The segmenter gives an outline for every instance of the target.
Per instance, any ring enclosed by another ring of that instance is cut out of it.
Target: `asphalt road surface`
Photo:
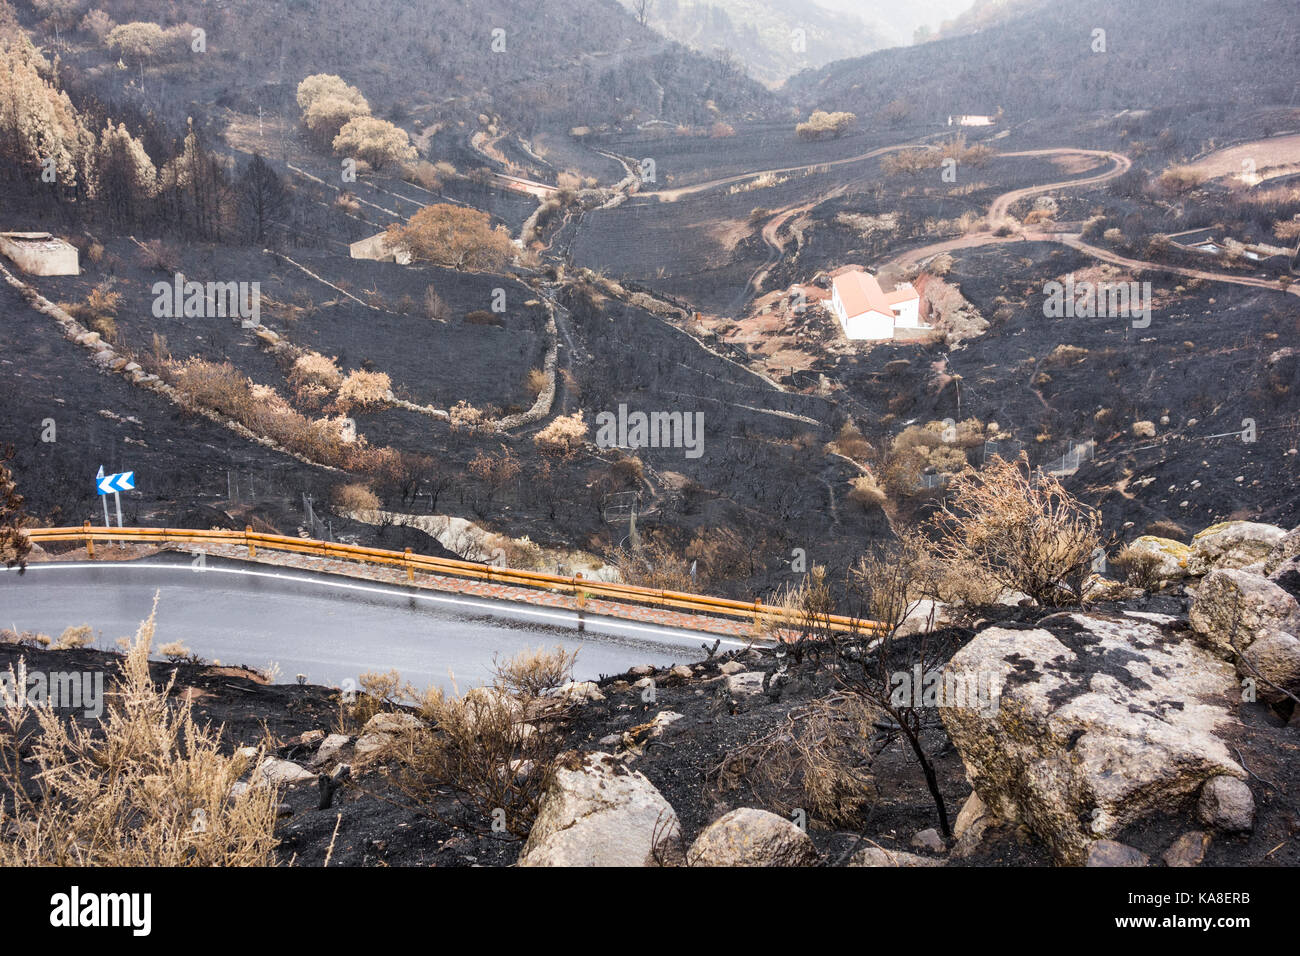
[[[193,654],[228,665],[279,666],[278,682],[292,682],[302,673],[311,684],[340,685],[364,672],[396,670],[416,687],[455,685],[461,690],[489,680],[494,655],[503,660],[528,647],[580,647],[574,674],[578,680],[619,673],[641,663],[662,666],[701,660],[712,635],[588,615],[580,632],[576,612],[430,591],[407,590],[375,582],[208,558],[206,571],[194,571],[188,557],[165,556],[145,562],[45,563],[29,566],[25,575],[10,571],[0,574],[0,626],[57,636],[65,627],[89,623],[96,633],[95,647],[113,650],[119,637],[133,635],[159,594],[155,647],[180,639]],[[744,645],[744,641],[722,638],[721,651]]]

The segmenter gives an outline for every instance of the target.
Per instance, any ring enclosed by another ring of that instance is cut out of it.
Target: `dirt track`
[[[1156,270],[1199,279],[1281,291],[1300,296],[1300,286],[1293,286],[1283,291],[1276,281],[1167,265],[1150,261],[1130,259],[1088,243],[1077,233],[1062,233],[1022,228],[1012,235],[998,236],[988,230],[924,246],[902,253],[888,262],[888,266],[914,266],[943,253],[1001,243],[1028,241],[1059,242],[1102,261],[1135,271]],[[1133,165],[1126,156],[1112,152],[1065,148],[998,154],[1005,157],[1059,155],[1090,155],[1109,158],[1116,166],[1105,173],[1081,179],[1015,190],[999,196],[991,206],[988,218],[990,223],[1005,224],[1011,205],[1026,197],[1060,189],[1098,184],[1124,175]]]

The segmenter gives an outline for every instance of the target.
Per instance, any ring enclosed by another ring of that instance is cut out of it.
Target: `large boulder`
[[[1300,634],[1300,603],[1280,586],[1259,575],[1248,571],[1228,569],[1211,571],[1199,584],[1189,611],[1189,621],[1194,631],[1201,635],[1207,644],[1225,656],[1235,655],[1234,647],[1244,651],[1260,636],[1275,629]]]
[[[1192,552],[1191,547],[1176,540],[1150,535],[1145,535],[1136,539],[1126,547],[1134,555],[1152,555],[1157,562],[1154,574],[1155,578],[1172,581],[1188,577],[1188,565]]]
[[[819,856],[810,838],[801,829],[785,818],[761,809],[741,808],[728,813],[708,826],[696,839],[687,854],[688,866],[792,867],[813,865]]]
[[[994,694],[995,706],[942,702],[939,715],[965,764],[970,781],[989,811],[999,818],[1022,821],[1042,839],[1061,863],[1084,863],[1093,840],[1111,838],[1136,821],[1189,804],[1207,779],[1222,775],[1245,777],[1216,730],[1234,723],[1228,705],[1240,692],[1231,666],[1195,643],[1176,639],[1151,622],[1076,613],[1055,615],[1036,629],[987,628],[954,655],[944,672],[945,686],[985,686]]]
[[[1244,659],[1238,658],[1238,672],[1244,678],[1263,678],[1255,681],[1255,688],[1259,698],[1271,704],[1279,704],[1287,699],[1287,693],[1300,696],[1300,640],[1295,635],[1281,631],[1271,631],[1253,641],[1244,654]]]
[[[550,786],[540,802],[538,815],[518,860],[519,866],[652,866],[681,861],[681,831],[676,812],[643,774],[629,770],[624,763],[610,754],[598,752],[580,753],[563,754]]]
[[[1194,536],[1188,561],[1188,571],[1197,577],[1215,569],[1243,568],[1265,560],[1287,532],[1274,525],[1242,521],[1229,521],[1210,526]]]

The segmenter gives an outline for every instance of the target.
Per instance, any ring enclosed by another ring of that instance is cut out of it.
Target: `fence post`
[[[405,562],[408,582],[413,582],[414,578],[414,570],[411,563],[412,551],[410,547],[404,548]]]
[[[245,533],[246,535],[246,543],[250,557],[256,557],[256,548],[255,543],[248,537],[252,534],[253,530],[250,525],[246,525]]]
[[[757,597],[754,602],[753,625],[756,633],[761,629],[761,601]]]
[[[90,523],[88,520],[84,522],[83,529],[86,536],[86,546],[88,558],[93,559],[94,557],[94,548],[93,539],[90,534]]]
[[[581,611],[585,610],[586,604],[586,592],[580,589],[579,583],[584,577],[581,572],[577,572],[573,577],[573,587],[577,609]]]

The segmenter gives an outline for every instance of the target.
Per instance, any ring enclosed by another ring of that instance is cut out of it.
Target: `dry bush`
[[[156,620],[152,613],[139,629],[121,666],[113,692],[106,695],[107,712],[95,727],[84,728],[60,718],[50,706],[32,707],[21,694],[4,698],[0,772],[9,800],[0,809],[0,866],[270,866],[276,863],[273,829],[279,794],[274,786],[251,787],[236,795],[231,789],[248,767],[245,758],[222,755],[220,732],[195,723],[189,705],[168,700],[173,684],[157,689],[151,680],[148,661]],[[29,752],[38,772],[29,782],[20,779],[21,756]],[[27,686],[25,661],[9,676],[16,686]]]
[[[568,416],[558,416],[534,436],[534,443],[543,454],[567,460],[572,458],[582,451],[586,440],[587,428],[581,409]]]
[[[471,325],[499,327],[504,327],[504,318],[499,314],[484,310],[474,310],[467,313],[464,320],[466,324]]]
[[[828,450],[832,451],[858,462],[864,462],[873,459],[876,453],[874,448],[862,435],[859,429],[852,422],[846,422],[841,428],[835,440],[830,445]]]
[[[690,562],[671,545],[664,536],[647,533],[640,548],[628,547],[620,548],[610,553],[606,559],[616,568],[623,583],[640,586],[686,592],[695,590],[690,571]]]
[[[331,498],[333,505],[344,512],[362,512],[375,511],[380,508],[380,500],[367,485],[360,483],[350,483],[336,487],[333,491]]]
[[[425,291],[423,301],[425,316],[432,320],[447,323],[452,317],[451,309],[437,293],[433,285],[429,285]]]
[[[443,178],[438,169],[434,164],[426,160],[420,160],[407,166],[404,171],[404,177],[409,181],[421,186],[429,191],[437,191],[441,189],[443,184]]]
[[[461,400],[449,410],[449,419],[452,430],[457,431],[463,430],[473,432],[485,427],[490,423],[484,412],[465,401]]]
[[[177,273],[181,267],[180,253],[174,248],[165,244],[160,240],[154,239],[142,243],[139,257],[141,266],[165,273]]]
[[[1084,583],[1091,571],[1092,555],[1101,545],[1101,513],[1072,497],[1058,480],[1048,475],[1034,477],[1029,468],[1027,456],[1022,453],[1019,460],[1008,462],[996,457],[983,471],[958,473],[948,486],[949,497],[930,521],[936,534],[935,549],[939,556],[950,563],[979,570],[1011,589],[1023,592],[1047,607],[1080,604]]]
[[[343,375],[335,359],[312,351],[300,356],[296,359],[287,380],[294,386],[313,385],[322,386],[331,390],[338,388],[343,381]]]
[[[1184,195],[1202,184],[1205,180],[1205,175],[1201,172],[1186,166],[1171,166],[1158,177],[1157,184],[1165,194],[1175,196]]]
[[[187,662],[197,662],[198,659],[183,642],[178,640],[161,646],[158,651],[160,655],[167,659],[170,663],[177,664]]]
[[[829,112],[817,110],[810,115],[808,120],[796,126],[796,133],[799,138],[807,140],[815,140],[827,137],[838,138],[856,122],[856,115],[850,112]]]
[[[568,704],[546,693],[571,679],[576,653],[557,647],[553,651],[542,649],[524,651],[508,662],[496,662],[496,677],[492,685],[475,688],[463,695],[430,689],[418,704],[419,715],[431,725],[401,737],[391,755],[395,757],[394,782],[406,795],[435,815],[435,802],[449,790],[483,831],[493,826],[497,814],[504,810],[504,826],[507,833],[522,839],[531,829],[540,801],[552,779],[565,740],[559,729],[568,715]]]
[[[69,627],[63,631],[58,640],[53,646],[52,650],[70,650],[83,648],[89,646],[93,641],[93,631],[88,624]]]
[[[391,380],[387,373],[356,370],[348,375],[339,386],[337,403],[344,412],[355,407],[366,408],[383,405],[391,399]]]
[[[17,484],[9,465],[16,453],[12,443],[0,444],[0,560],[6,568],[18,567],[20,575],[25,572],[28,557],[31,551],[31,541],[24,529],[30,520],[24,507],[24,497],[17,492]]]
[[[549,380],[544,370],[535,368],[529,371],[525,380],[525,389],[529,394],[535,398],[548,386]]]
[[[872,475],[862,475],[851,479],[851,489],[846,496],[849,500],[860,504],[867,509],[882,507],[888,500],[888,495]]]
[[[609,465],[609,476],[611,487],[617,490],[639,488],[644,480],[644,465],[639,457],[622,454]]]
[[[411,695],[411,688],[402,682],[398,671],[390,670],[386,672],[366,672],[359,675],[357,681],[360,691],[340,694],[340,708],[338,730],[343,733],[352,733],[365,726],[369,719],[379,713],[394,710],[402,697]]]
[[[1177,523],[1167,519],[1160,519],[1148,524],[1144,529],[1143,534],[1151,536],[1161,537],[1184,543],[1186,543],[1189,537],[1187,530]]]
[[[1147,591],[1153,590],[1159,586],[1161,579],[1160,572],[1162,557],[1156,552],[1137,549],[1127,545],[1110,561],[1116,569],[1123,573],[1126,584]]]
[[[858,828],[866,824],[879,795],[870,769],[884,742],[873,726],[883,713],[856,694],[833,694],[791,710],[780,724],[757,740],[730,751],[713,772],[715,789],[723,793],[747,787],[759,803],[786,817],[801,808],[812,818],[830,827]]]
[[[521,651],[508,661],[502,662],[493,657],[495,682],[516,698],[541,697],[572,680],[578,650],[568,651],[561,645],[557,645],[552,649],[541,647]]]

